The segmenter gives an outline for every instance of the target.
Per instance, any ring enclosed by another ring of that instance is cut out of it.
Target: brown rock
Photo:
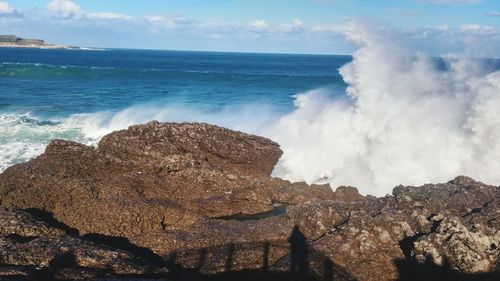
[[[500,230],[489,235],[485,234],[480,225],[475,225],[471,231],[460,222],[459,218],[446,218],[440,221],[436,231],[418,240],[415,245],[413,253],[417,259],[424,260],[429,256],[439,265],[443,264],[444,259],[447,259],[456,270],[473,273],[494,271],[500,256],[500,250],[497,246],[500,242]]]
[[[0,263],[2,267],[0,278],[7,276],[33,278],[50,278],[68,280],[68,275],[63,271],[78,271],[83,276],[91,273],[90,277],[103,276],[110,274],[140,275],[159,270],[145,260],[135,256],[129,252],[115,249],[88,241],[77,236],[67,234],[65,230],[56,227],[42,220],[36,216],[20,210],[0,208]]]
[[[113,133],[103,138],[97,149],[68,141],[52,141],[42,156],[25,164],[12,167],[0,176],[0,197],[3,205],[24,208],[37,208],[53,213],[56,218],[85,233],[96,232],[109,235],[132,237],[145,232],[191,224],[203,217],[231,215],[240,212],[253,214],[272,210],[272,193],[263,191],[267,181],[272,181],[269,175],[282,152],[277,144],[264,138],[252,136],[205,124],[163,124],[153,122],[145,125],[133,126],[128,130]]]
[[[105,155],[118,161],[133,162],[141,166],[151,167],[156,170],[177,171],[199,166],[208,166],[215,170],[243,175],[270,175],[282,153],[278,144],[268,139],[233,131],[212,125],[195,123],[187,124],[163,124],[156,121],[143,125],[132,126],[128,129],[112,133],[106,136],[100,141],[98,150]]]
[[[339,186],[334,193],[333,197],[338,200],[346,202],[352,202],[366,199],[364,196],[360,195],[358,189],[354,187],[348,186]]]
[[[333,193],[329,185],[308,185],[304,183],[292,183],[269,176],[282,153],[277,144],[267,139],[249,135],[206,124],[183,124],[151,122],[111,134],[103,138],[97,148],[60,140],[51,142],[44,154],[29,162],[9,168],[0,177],[0,204],[8,209],[0,209],[0,247],[5,276],[29,276],[36,267],[51,268],[58,257],[71,254],[74,265],[58,267],[51,275],[60,278],[74,279],[78,276],[96,278],[111,268],[115,274],[143,275],[148,270],[161,271],[154,262],[163,259],[172,273],[179,269],[205,274],[270,273],[278,280],[292,276],[288,272],[338,280],[395,280],[408,274],[408,264],[417,269],[423,263],[429,268],[453,276],[457,274],[486,274],[499,269],[498,255],[499,215],[498,207],[499,189],[464,177],[442,184],[430,184],[419,187],[396,187],[392,195],[381,198],[361,196],[355,187],[340,187]],[[58,228],[17,209],[33,208],[51,213],[65,228]],[[428,257],[433,257],[430,266]]]

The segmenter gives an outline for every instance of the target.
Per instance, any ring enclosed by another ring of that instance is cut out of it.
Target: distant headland
[[[0,35],[0,47],[23,48],[29,48],[52,49],[80,49],[79,47],[73,46],[60,45],[47,43],[43,40],[39,39],[27,39],[18,37],[15,35]]]

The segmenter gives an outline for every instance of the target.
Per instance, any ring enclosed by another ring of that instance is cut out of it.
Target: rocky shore
[[[395,187],[393,195],[380,198],[360,195],[355,187],[339,187],[334,191],[327,185],[322,186],[291,182],[272,177],[271,173],[282,153],[278,144],[270,140],[206,124],[190,123],[179,124],[151,122],[106,135],[95,148],[68,141],[55,140],[48,145],[44,154],[26,163],[10,167],[0,177],[0,280],[313,280],[500,280],[500,234],[499,187],[487,185],[462,176],[443,184],[430,184],[418,187]]]
[[[50,49],[80,49],[79,47],[73,46],[62,45],[52,44],[48,43],[43,40],[39,39],[27,39],[18,37],[15,35],[0,35],[0,48],[27,48]]]

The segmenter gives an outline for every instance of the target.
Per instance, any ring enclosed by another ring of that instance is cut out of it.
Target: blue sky
[[[344,40],[343,29],[346,22],[353,20],[380,22],[391,25],[424,39],[428,43],[440,40],[446,45],[447,37],[472,32],[481,36],[500,37],[500,0],[140,0],[0,0],[0,33],[14,33],[24,37],[40,37],[52,42],[75,45],[101,47],[198,50],[268,52],[301,53],[350,53],[354,47]],[[430,52],[446,52],[447,46],[442,49],[427,47]]]

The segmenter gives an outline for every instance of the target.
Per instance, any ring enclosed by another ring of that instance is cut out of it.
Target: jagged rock
[[[56,228],[52,228],[46,223],[40,220],[35,219],[29,213],[11,209],[0,208],[0,235],[4,237],[11,235],[15,235],[21,237],[27,238],[50,237],[56,237],[66,234],[63,230]]]
[[[219,127],[206,124],[164,124],[157,122],[152,122],[145,125],[132,126],[128,129],[112,133],[106,136],[100,141],[98,150],[105,155],[120,161],[128,162],[132,161],[142,166],[146,166],[169,171],[183,170],[188,168],[208,166],[212,168],[229,174],[234,173],[244,175],[270,175],[282,153],[278,144],[268,139],[233,131]]]
[[[442,184],[429,184],[418,187],[408,187],[398,186],[393,191],[393,195],[397,198],[408,197],[417,202],[418,204],[435,213],[439,213],[439,210],[445,210],[450,214],[462,216],[474,209],[483,207],[487,203],[492,201],[497,196],[498,191],[498,187],[487,185],[464,176],[459,176],[453,180]]]
[[[430,184],[419,187],[397,187],[394,191],[394,196],[351,203],[348,208],[349,214],[347,221],[311,244],[315,252],[324,253],[337,265],[343,268],[357,280],[394,280],[402,276],[404,269],[396,266],[400,260],[409,260],[424,264],[431,255],[431,261],[438,266],[446,266],[440,263],[445,258],[451,267],[461,272],[481,273],[498,271],[498,261],[500,254],[498,247],[498,194],[499,188],[483,184],[466,177],[459,177],[447,183],[434,185]],[[499,275],[492,276],[483,280],[493,280]]]
[[[349,186],[340,186],[335,190],[334,194],[334,198],[345,202],[352,202],[366,199],[365,197],[360,194],[357,188]]]
[[[482,230],[480,225],[474,225],[472,231],[463,225],[458,218],[444,218],[440,223],[436,231],[420,239],[415,243],[414,254],[417,259],[424,260],[429,256],[438,264],[442,264],[444,259],[448,259],[452,266],[461,271],[473,273],[478,272],[487,272],[495,270],[500,256],[500,250],[498,246],[500,243],[500,230],[487,236]]]
[[[156,269],[155,266],[129,252],[94,243],[86,240],[74,233],[70,235],[63,229],[59,228],[62,224],[54,221],[54,226],[35,216],[22,210],[0,208],[0,262],[2,266],[0,272],[0,279],[6,276],[32,278],[37,279],[42,278],[62,280],[72,279],[68,274],[76,271],[81,276],[91,277],[104,276],[109,274],[124,275],[139,275],[155,271],[162,271],[162,269]]]
[[[490,272],[499,271],[498,251],[499,219],[498,200],[500,193],[499,187],[486,185],[466,177],[459,177],[445,184],[430,184],[419,187],[395,187],[393,195],[380,198],[360,195],[355,187],[338,187],[334,193],[329,185],[309,185],[272,178],[271,173],[281,154],[278,144],[266,139],[206,124],[182,124],[150,122],[105,136],[96,148],[61,140],[51,141],[44,154],[29,162],[11,167],[0,175],[0,202],[5,209],[0,209],[0,259],[5,265],[0,273],[6,276],[31,276],[38,266],[50,268],[56,258],[71,252],[77,265],[61,267],[49,273],[58,278],[74,279],[78,276],[94,278],[111,267],[115,274],[143,275],[147,270],[158,271],[157,265],[165,263],[172,274],[166,276],[175,280],[188,271],[189,278],[204,278],[196,274],[214,275],[229,274],[272,273],[274,280],[283,280],[296,274],[336,280],[395,280],[408,275],[408,264],[417,269],[421,265],[434,272],[449,265],[443,273],[483,274],[488,281]],[[53,213],[55,227],[20,210],[29,208],[32,212]]]
[[[314,250],[323,253],[336,264],[344,269],[348,272],[357,280],[393,280],[398,278],[398,272],[393,263],[394,259],[399,259],[404,258],[404,254],[400,247],[399,242],[406,237],[413,235],[413,231],[406,221],[401,217],[394,217],[393,214],[385,213],[373,217],[365,213],[352,213],[346,222],[333,231],[311,244]]]
[[[254,214],[272,210],[274,193],[268,190],[271,186],[291,184],[284,181],[273,180],[269,175],[282,152],[276,143],[265,139],[205,124],[163,124],[153,122],[145,125],[133,126],[129,129],[113,133],[103,138],[96,149],[76,143],[60,140],[51,142],[43,155],[25,164],[9,168],[0,178],[0,193],[3,205],[24,208],[37,208],[53,213],[56,218],[86,233],[96,232],[111,235],[131,237],[159,229],[186,226],[204,217],[228,216],[239,213]],[[75,211],[67,213],[68,208]]]
[[[9,168],[0,177],[0,197],[3,206],[22,208],[37,208],[54,214],[56,219],[78,230],[81,234],[96,233],[110,236],[125,237],[135,244],[153,249],[158,255],[167,256],[176,251],[193,250],[236,243],[264,243],[268,241],[286,242],[291,229],[297,224],[306,226],[308,220],[299,210],[296,216],[286,216],[287,206],[333,198],[329,186],[310,186],[272,178],[270,175],[282,152],[277,144],[267,139],[236,132],[206,124],[166,124],[151,122],[105,136],[96,148],[68,141],[56,140],[49,144],[44,154],[29,162]],[[320,227],[308,234],[318,236],[325,232],[326,228]],[[259,221],[249,230],[253,221],[248,219],[266,217],[271,219]],[[335,222],[326,220],[323,224],[327,226]],[[241,216],[246,222],[238,221]],[[278,217],[274,224],[273,217]]]

